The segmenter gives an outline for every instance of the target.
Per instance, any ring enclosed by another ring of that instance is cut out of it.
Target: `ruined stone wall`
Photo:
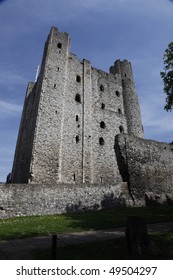
[[[116,185],[107,185],[75,184],[56,184],[52,185],[40,184],[35,185],[33,184],[19,184],[21,185],[12,184],[10,185],[0,184],[0,218],[20,216],[45,215],[67,213],[72,213],[81,211],[92,210],[96,210],[106,208],[121,206],[125,206],[134,205],[128,193],[127,187],[127,183],[121,183]]]
[[[123,180],[128,182],[129,191],[135,200],[145,204],[145,196],[151,193],[157,196],[164,194],[168,194],[168,196],[173,193],[173,149],[172,145],[167,144],[150,140],[146,140],[139,138],[135,137],[131,135],[123,134],[125,135],[117,135],[115,139],[115,150],[119,167]]]

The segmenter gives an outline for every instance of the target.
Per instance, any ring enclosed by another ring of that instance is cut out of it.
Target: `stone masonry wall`
[[[114,154],[114,138],[116,134],[120,132],[121,125],[126,133],[127,131],[126,117],[125,116],[121,81],[120,77],[105,72],[92,67],[89,61],[86,60],[80,61],[77,56],[69,52],[70,42],[68,34],[59,32],[56,28],[52,28],[47,44],[45,68],[41,91],[35,93],[40,96],[40,101],[38,111],[38,116],[35,131],[32,161],[31,165],[32,183],[51,183],[55,182],[74,183],[86,182],[95,183],[109,183],[121,181],[117,164]],[[103,139],[103,143],[99,142]]]
[[[130,135],[124,134],[115,136],[115,150],[119,167],[120,172],[124,181],[127,181],[128,183],[129,190],[133,198],[137,201],[145,204],[145,199],[153,193],[157,197],[167,194],[167,199],[173,192],[173,149],[172,145],[171,145],[150,140],[146,140]]]
[[[10,184],[11,185],[0,184],[0,218],[4,218],[17,216],[36,215],[42,215],[66,213],[72,213],[80,211],[91,210],[93,209],[96,210],[103,208],[107,208],[121,206],[128,206],[133,204],[128,192],[127,185],[126,183],[122,183],[115,185],[105,185],[75,184],[60,184],[48,185],[40,184],[36,185],[32,184],[20,184],[22,185]]]
[[[114,153],[114,139],[115,135],[120,133],[120,128],[121,126],[126,133],[127,131],[127,125],[124,110],[123,97],[120,77],[110,74],[92,67],[91,79],[92,87],[90,100],[90,104],[88,103],[91,107],[90,111],[91,119],[90,126],[91,134],[91,147],[92,151],[91,155],[92,173],[92,178],[93,182],[102,183],[108,182],[110,183],[114,182],[121,181],[121,177],[120,177],[116,159]],[[103,143],[99,141],[102,139]]]
[[[76,55],[70,53],[70,36],[65,32],[60,32],[55,26],[51,30],[45,45],[40,73],[37,82],[30,85],[25,102],[19,134],[12,174],[12,183],[19,183],[45,184],[56,183],[113,183],[122,181],[119,171],[114,151],[114,139],[116,134],[132,132],[135,135],[143,137],[142,126],[139,106],[136,93],[135,92],[132,71],[130,63],[125,59],[122,63],[118,60],[111,68],[110,73],[94,68],[88,60],[84,59],[81,62]]]

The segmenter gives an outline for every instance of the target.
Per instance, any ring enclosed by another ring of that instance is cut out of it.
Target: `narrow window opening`
[[[76,117],[76,121],[80,120],[79,119],[77,114]]]
[[[61,70],[59,69],[61,68],[57,67],[57,71]]]
[[[124,76],[126,77],[127,76],[125,72]]]
[[[56,84],[54,84],[54,88],[56,88]]]
[[[78,74],[76,77],[76,80],[79,84],[81,82],[81,78]]]
[[[100,181],[102,184],[103,180],[103,177],[100,177]]]
[[[105,104],[103,102],[101,105],[102,110],[103,109],[105,109]]]
[[[124,130],[123,126],[120,126],[119,129],[120,133],[124,133]]]
[[[100,123],[100,127],[104,129],[106,126],[104,121],[101,121]]]
[[[102,147],[104,144],[104,140],[101,136],[99,139],[99,143]]]
[[[118,112],[120,116],[122,113],[121,109],[118,109]]]
[[[104,91],[104,86],[102,85],[100,85],[100,91],[104,92],[102,91]]]
[[[79,136],[77,134],[76,139],[76,143],[79,143]]]
[[[62,47],[62,43],[58,43],[57,46],[60,50]]]
[[[75,99],[75,101],[81,103],[81,98],[80,94],[76,94]]]
[[[120,92],[118,91],[116,91],[116,96],[119,97],[120,96]]]
[[[58,113],[56,109],[55,113],[57,114]]]
[[[75,182],[76,177],[74,173],[73,175],[73,179]]]

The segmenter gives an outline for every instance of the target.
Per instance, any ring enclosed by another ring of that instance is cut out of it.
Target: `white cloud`
[[[22,106],[17,104],[6,102],[7,101],[0,100],[0,116],[4,115],[5,114],[11,115],[12,114],[17,113],[21,113],[22,109]]]
[[[14,64],[14,62],[9,63],[9,65],[6,65],[6,63],[2,63],[1,65],[0,74],[0,86],[4,86],[9,89],[12,89],[17,86],[22,85],[26,85],[28,81],[27,80],[20,72],[18,72],[12,64]]]

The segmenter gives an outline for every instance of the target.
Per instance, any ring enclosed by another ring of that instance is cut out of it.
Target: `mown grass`
[[[103,241],[95,242],[90,242],[82,244],[72,245],[57,248],[57,254],[56,259],[65,260],[118,260],[123,259],[121,260],[133,259],[128,254],[127,250],[125,236],[124,238],[120,238]],[[169,259],[173,259],[173,232],[166,232],[168,233],[150,235],[151,247],[151,251],[149,254],[137,257],[136,259],[162,259],[164,260]],[[33,256],[33,259],[42,260],[46,259],[48,260],[52,258],[51,249],[47,248],[42,250],[35,250],[32,252]]]
[[[124,226],[126,225],[126,220],[127,216],[131,215],[140,216],[145,216],[147,220],[147,223],[168,222],[173,222],[173,206],[163,206],[161,207],[151,207],[119,208],[96,211],[90,211],[83,213],[74,214],[54,215],[42,216],[22,217],[18,217],[7,219],[0,219],[0,239],[4,239],[19,238],[33,236],[41,236],[56,233],[74,232],[94,229],[95,230],[113,228]]]

